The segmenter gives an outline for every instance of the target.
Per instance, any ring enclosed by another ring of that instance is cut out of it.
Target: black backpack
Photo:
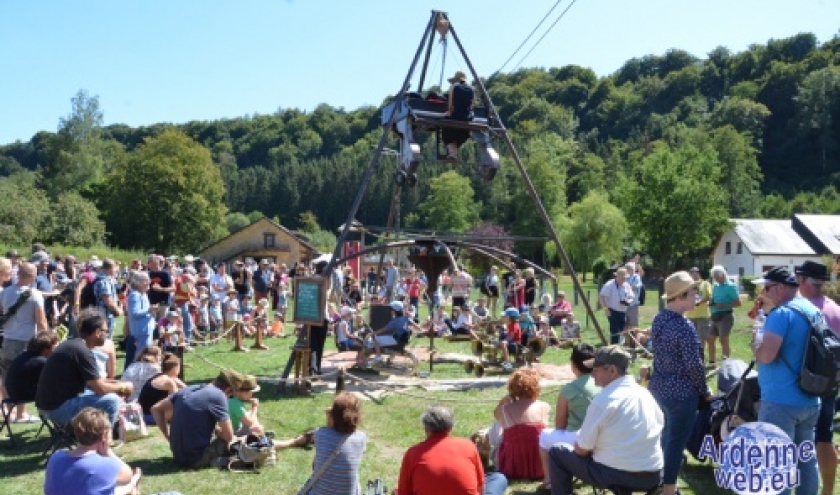
[[[836,393],[840,384],[840,341],[827,324],[826,319],[820,314],[819,322],[814,322],[800,309],[791,305],[786,306],[793,309],[803,317],[809,323],[809,330],[808,341],[805,348],[797,382],[802,391],[811,395],[822,396]],[[795,373],[788,361],[780,354],[779,356],[791,371]]]
[[[97,305],[97,301],[95,293],[95,286],[96,282],[99,278],[98,274],[94,279],[94,280],[87,283],[85,285],[82,289],[80,295],[80,308],[84,309],[88,307],[95,306]]]

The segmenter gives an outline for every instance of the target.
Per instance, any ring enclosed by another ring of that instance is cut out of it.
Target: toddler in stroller
[[[760,391],[757,372],[753,370],[754,362],[747,365],[744,361],[730,358],[723,362],[717,373],[718,393],[712,401],[702,410],[698,413],[693,430],[686,447],[695,458],[700,460],[699,455],[705,436],[712,435],[716,446],[722,441],[736,428],[742,424],[757,421],[760,396]]]

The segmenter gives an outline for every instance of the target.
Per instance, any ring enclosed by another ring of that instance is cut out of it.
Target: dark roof
[[[791,222],[794,230],[806,241],[813,247],[817,254],[824,255],[840,255],[840,215],[795,214]]]
[[[734,219],[735,224],[735,232],[752,254],[807,255],[816,255],[815,251],[793,228],[790,220],[742,219]]]

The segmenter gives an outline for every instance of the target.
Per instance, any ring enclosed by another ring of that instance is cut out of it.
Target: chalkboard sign
[[[326,302],[326,284],[327,280],[323,278],[304,278],[296,277],[294,280],[294,308],[293,321],[296,323],[321,325],[324,319]]]

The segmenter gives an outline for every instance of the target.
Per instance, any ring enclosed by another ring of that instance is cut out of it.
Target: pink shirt
[[[837,336],[840,337],[840,307],[831,299],[825,296],[821,296],[818,298],[808,300],[817,307],[823,314],[828,325]]]

